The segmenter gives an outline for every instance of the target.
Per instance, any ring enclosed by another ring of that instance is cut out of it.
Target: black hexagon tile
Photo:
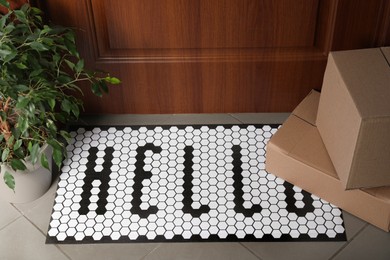
[[[73,139],[67,147],[68,157],[63,164],[48,231],[47,243],[67,243],[175,241],[239,241],[346,240],[341,210],[327,202],[265,171],[265,147],[268,140],[277,131],[278,125],[213,125],[209,126],[97,127],[79,128],[71,133]]]

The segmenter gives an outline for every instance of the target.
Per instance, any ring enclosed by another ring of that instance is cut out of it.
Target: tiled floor
[[[31,203],[14,205],[0,201],[0,259],[30,259],[92,259],[96,260],[101,259],[214,259],[301,259],[390,259],[390,234],[380,230],[369,224],[345,212],[344,216],[347,233],[348,241],[344,242],[285,242],[275,243],[262,242],[240,243],[160,243],[138,244],[105,244],[83,245],[48,245],[44,244],[56,188],[55,182],[49,191],[41,198]],[[149,115],[140,115],[93,117],[85,118],[84,122],[91,124],[132,124],[137,125],[148,124],[152,125],[165,124],[187,124],[276,123],[283,122],[288,114],[225,114],[221,115],[163,115],[159,116]]]

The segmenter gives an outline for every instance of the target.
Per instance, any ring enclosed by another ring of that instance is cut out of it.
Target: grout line
[[[39,228],[36,224],[32,222],[24,212],[16,207],[15,205],[11,203],[10,205],[12,205],[21,215],[18,219],[21,217],[23,217],[25,219],[35,228],[46,238],[46,233]],[[59,246],[58,244],[53,245],[67,258],[70,260],[71,260],[71,257],[66,254]],[[56,191],[54,191],[54,193],[52,193],[49,195],[48,196],[55,194]],[[36,207],[38,205],[35,205],[32,209]]]
[[[19,216],[12,220],[8,223],[2,227],[0,229],[0,233],[2,231],[7,227],[13,223],[18,220],[22,217],[23,217],[23,215],[19,215]]]
[[[162,246],[162,243],[159,243],[158,245],[146,254],[141,258],[139,259],[141,260],[145,260],[147,256],[154,252],[155,251]]]
[[[34,227],[45,237],[46,240],[46,233],[41,230],[37,225],[30,220],[27,216],[23,215],[24,218]],[[70,260],[71,260],[71,257],[66,254],[59,246],[59,244],[55,244],[54,246],[66,257]]]
[[[252,250],[246,246],[241,242],[239,242],[239,244],[252,254],[252,255],[256,257],[257,259],[261,260],[263,259],[259,256]]]
[[[232,114],[229,113],[228,115],[230,116],[241,123],[242,124],[244,124],[244,122],[240,120],[240,119],[236,117]]]
[[[63,251],[59,244],[55,244],[55,246],[64,256],[70,260],[72,260],[72,258],[67,254]]]
[[[352,238],[348,241],[338,250],[328,259],[331,260],[333,259],[347,247],[348,247],[353,240],[359,235],[363,232],[363,230],[367,228],[370,224],[368,223],[366,223]]]

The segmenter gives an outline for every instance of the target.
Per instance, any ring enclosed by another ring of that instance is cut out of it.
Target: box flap
[[[280,136],[279,137],[278,132],[272,137],[273,141],[279,148],[284,150],[285,153],[289,153],[298,142],[305,137],[307,131],[309,131],[310,126],[314,125],[317,113],[318,106],[320,94],[316,91],[312,90],[299,105],[295,108],[290,117],[286,120],[282,126],[282,128],[288,128],[289,132],[288,136],[284,135]]]
[[[381,117],[390,117],[390,68],[380,48],[374,48],[372,49],[368,49],[331,52],[330,54],[333,58],[343,80],[362,118]],[[386,53],[389,51],[384,48]]]
[[[388,202],[386,203],[390,203],[390,187],[378,187],[376,188],[366,188],[360,189],[363,191],[370,194],[375,197],[379,199]]]
[[[273,135],[271,139],[273,144],[277,146],[280,151],[281,149],[284,153],[289,154],[296,144],[302,140],[305,136],[311,125],[299,118],[292,114],[283,124],[279,130]],[[289,134],[279,134],[285,131]],[[284,131],[279,131],[282,130]]]
[[[338,179],[338,176],[324,145],[321,137],[316,127],[315,126],[311,126],[306,133],[305,137],[302,139],[298,145],[294,146],[289,155],[295,159],[300,161],[308,165],[325,173],[334,178]]]
[[[282,151],[295,159],[311,166],[326,173],[334,178],[338,178],[335,170],[316,127],[314,124],[319,103],[320,93],[313,90],[309,94],[297,107],[293,112],[293,115],[290,116],[272,138],[268,145],[274,145],[274,148]]]
[[[312,90],[305,98],[294,110],[292,113],[303,120],[312,125],[316,125],[316,120],[319,101],[320,97],[320,93],[318,91]]]

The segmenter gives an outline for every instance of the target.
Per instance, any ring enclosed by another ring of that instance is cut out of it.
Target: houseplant
[[[92,92],[99,96],[108,91],[107,84],[116,84],[120,83],[119,79],[110,76],[106,73],[86,70],[83,61],[76,48],[74,31],[69,28],[58,26],[52,26],[44,23],[39,9],[32,7],[28,4],[23,5],[19,10],[11,10],[8,1],[0,0],[0,6],[6,7],[9,12],[0,16],[0,160],[1,173],[6,187],[17,197],[19,192],[14,188],[21,184],[16,180],[15,174],[21,173],[23,178],[29,174],[26,170],[36,170],[40,167],[49,170],[51,159],[59,166],[66,155],[65,145],[63,141],[69,138],[69,133],[59,127],[78,119],[83,102],[75,96],[75,92],[83,93],[77,84],[81,82],[89,82]],[[36,197],[35,191],[34,195],[26,195],[24,199],[14,199],[18,201],[32,200],[31,196]],[[19,189],[21,194],[31,189],[28,183],[23,189]],[[48,146],[49,153],[42,150]]]

